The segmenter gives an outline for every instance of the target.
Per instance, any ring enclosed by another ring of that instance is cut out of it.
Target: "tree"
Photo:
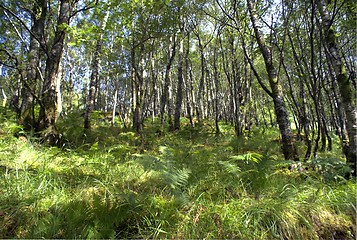
[[[167,53],[168,60],[165,71],[164,76],[164,81],[163,92],[161,98],[161,106],[160,110],[161,122],[161,128],[163,131],[165,120],[165,107],[167,106],[168,110],[167,115],[168,113],[168,118],[169,126],[170,130],[173,130],[172,110],[171,97],[170,76],[170,72],[173,61],[176,54],[176,37],[175,35],[171,37],[170,36],[170,40]]]
[[[48,56],[46,60],[46,65],[45,72],[44,81],[41,94],[41,100],[39,117],[38,122],[38,131],[45,131],[43,137],[46,142],[52,145],[57,144],[59,140],[59,134],[56,129],[57,113],[57,103],[56,80],[63,51],[63,47],[67,28],[68,28],[70,19],[73,13],[73,10],[76,4],[69,0],[60,0],[59,12],[57,18],[56,29],[54,35],[53,41],[48,52]]]
[[[180,129],[180,124],[181,110],[183,98],[183,80],[184,82],[183,73],[183,67],[184,47],[184,38],[182,35],[179,45],[178,64],[178,74],[177,72],[178,79],[177,86],[176,101],[175,108],[174,123],[174,127],[175,131]]]
[[[41,58],[41,54],[48,54],[48,52],[43,52],[45,40],[44,31],[45,33],[45,23],[47,16],[47,0],[37,0],[33,6],[31,13],[32,24],[30,38],[30,43],[28,57],[28,64],[26,74],[25,86],[22,91],[22,101],[19,114],[19,123],[23,125],[26,130],[30,130],[36,128],[35,121],[34,110],[36,90],[35,88],[39,80],[43,81],[41,70],[39,69],[39,65]]]
[[[282,148],[285,159],[298,159],[297,151],[294,142],[293,135],[291,130],[289,118],[284,99],[282,88],[279,82],[279,77],[273,62],[272,54],[269,48],[266,44],[262,31],[260,29],[259,24],[252,1],[251,0],[247,0],[247,5],[249,12],[251,22],[254,30],[255,36],[261,52],[263,56],[271,90],[269,94],[273,99],[275,112],[280,131],[282,138]]]
[[[109,9],[107,9],[106,14],[101,24],[100,31],[98,38],[96,42],[95,49],[92,62],[92,73],[90,79],[88,96],[86,102],[86,108],[84,118],[84,128],[86,129],[90,129],[90,116],[92,111],[93,111],[95,101],[96,93],[95,95],[96,90],[95,90],[97,86],[98,88],[99,82],[99,64],[100,56],[102,48],[103,40],[103,33],[106,27],[109,15]]]
[[[340,54],[336,38],[337,38],[335,30],[332,28],[333,20],[330,15],[326,4],[324,0],[317,0],[318,9],[321,17],[322,23],[322,27],[324,32],[323,39],[326,45],[326,54],[333,67],[333,68],[340,92],[343,106],[346,117],[348,138],[349,142],[346,150],[346,154],[347,162],[351,165],[353,172],[352,171],[353,176],[356,176],[357,168],[356,170],[357,150],[357,113],[355,104],[356,100],[355,96],[355,90],[353,89],[342,58]]]
[[[84,128],[91,128],[91,113],[94,109],[119,115],[125,128],[130,125],[144,140],[144,121],[150,116],[153,124],[159,117],[161,124],[159,132],[168,126],[170,130],[179,129],[182,115],[189,117],[191,126],[195,127],[195,119],[200,125],[205,120],[214,120],[216,133],[220,133],[219,120],[233,125],[237,136],[248,135],[252,125],[262,128],[278,126],[282,137],[282,148],[285,159],[298,159],[292,132],[296,126],[297,141],[304,140],[306,144],[305,160],[317,156],[319,152],[332,150],[333,134],[337,134],[346,146],[345,150],[348,161],[354,167],[356,135],[355,87],[354,38],[350,25],[353,10],[349,9],[350,1],[335,1],[333,6],[326,5],[323,1],[264,1],[212,0],[172,1],[160,0],[93,2],[70,0],[59,0],[51,2],[46,0],[23,1],[19,4],[6,0],[1,4],[0,25],[5,31],[0,37],[0,61],[6,80],[2,85],[7,96],[14,95],[21,101],[9,101],[19,109],[19,122],[27,129],[42,132],[45,141],[58,144],[59,135],[55,126],[60,108],[58,99],[63,95],[65,113],[74,110],[84,111]],[[85,16],[84,11],[95,5],[99,6]]]

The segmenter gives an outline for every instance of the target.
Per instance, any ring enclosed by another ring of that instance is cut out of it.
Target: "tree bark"
[[[187,114],[189,115],[190,123],[190,124],[193,129],[195,125],[194,123],[192,106],[194,105],[193,100],[193,95],[192,78],[191,69],[189,61],[190,41],[190,35],[188,32],[187,39],[187,44],[185,60],[185,80],[187,80],[183,82],[185,90],[186,90],[186,98]]]
[[[115,121],[116,110],[117,100],[118,91],[119,90],[115,89],[114,99],[113,104],[112,117],[111,124],[113,128]]]
[[[235,132],[237,136],[241,136],[243,133],[242,123],[241,110],[241,100],[242,92],[241,81],[240,72],[238,68],[238,65],[236,57],[236,52],[234,46],[234,40],[233,36],[230,36],[229,40],[229,44],[231,48],[230,50],[231,52],[231,61],[232,81],[233,83],[232,90],[233,108],[233,120],[234,124]]]
[[[355,93],[349,80],[347,72],[345,68],[343,60],[339,52],[336,39],[336,34],[332,27],[333,22],[331,18],[324,0],[318,0],[317,3],[318,7],[321,17],[322,21],[322,25],[324,32],[323,38],[326,45],[327,54],[328,58],[331,62],[336,76],[336,78],[341,95],[342,103],[345,112],[346,118],[346,128],[348,136],[349,141],[348,146],[346,153],[346,157],[347,161],[352,168],[352,175],[356,176],[357,142],[357,113],[355,103],[356,100]]]
[[[32,19],[33,23],[31,28],[31,32],[35,35],[31,35],[30,40],[29,52],[28,57],[28,64],[26,72],[26,82],[25,86],[22,90],[21,94],[22,102],[20,107],[19,116],[19,124],[23,125],[26,130],[30,130],[35,127],[34,107],[34,103],[35,87],[39,78],[39,70],[38,66],[40,61],[40,56],[42,40],[44,39],[44,31],[47,12],[47,0],[38,0],[34,5],[32,12]]]
[[[59,70],[59,66],[63,51],[64,40],[66,32],[66,29],[69,23],[72,12],[74,6],[72,4],[70,0],[60,0],[60,6],[59,13],[57,21],[57,28],[54,36],[53,43],[50,49],[48,57],[46,63],[45,75],[43,87],[41,95],[41,103],[39,116],[38,131],[44,131],[43,140],[49,144],[52,145],[58,144],[59,135],[56,129],[57,113],[57,101],[56,84],[56,80]]]
[[[183,80],[184,82],[183,75],[183,65],[184,45],[184,38],[182,37],[180,44],[178,58],[178,80],[177,84],[176,101],[175,111],[174,120],[174,130],[179,130],[180,128],[180,121],[181,111],[183,96]]]
[[[298,156],[296,148],[294,144],[293,136],[290,125],[289,117],[286,108],[282,88],[278,80],[278,76],[275,68],[273,64],[272,54],[266,44],[257,19],[251,0],[247,0],[247,3],[251,21],[254,29],[256,39],[264,59],[266,70],[268,74],[269,84],[270,84],[272,96],[274,104],[274,108],[279,128],[282,138],[282,149],[285,159],[290,159],[297,160]]]
[[[84,129],[90,129],[91,127],[90,120],[91,114],[94,108],[99,85],[99,63],[102,45],[103,32],[105,29],[110,11],[108,10],[104,19],[102,23],[101,29],[101,32],[98,39],[97,40],[94,53],[92,65],[92,72],[90,80],[89,89],[89,93],[86,100],[86,107],[84,119]]]
[[[204,54],[204,48],[202,44],[201,39],[198,32],[197,34],[196,34],[196,35],[198,39],[198,43],[200,55],[201,70],[201,74],[200,79],[198,92],[197,97],[197,105],[196,112],[198,123],[198,125],[202,125],[203,123],[204,115],[203,98],[204,100],[205,87],[204,82],[205,84],[205,70],[206,66]]]
[[[164,83],[163,92],[161,98],[161,106],[160,110],[161,124],[161,130],[163,130],[165,121],[165,108],[167,105],[168,109],[168,116],[170,126],[172,123],[172,111],[169,100],[170,88],[170,72],[171,66],[175,56],[176,50],[176,36],[174,36],[170,38],[170,43],[168,51],[168,62],[166,66],[165,76],[164,77]]]
[[[304,159],[307,160],[311,157],[312,149],[312,141],[310,137],[310,132],[309,123],[310,123],[307,112],[307,104],[305,91],[305,87],[304,83],[307,82],[307,75],[304,70],[295,49],[293,40],[289,32],[288,34],[289,42],[290,42],[294,60],[297,68],[297,72],[298,72],[302,79],[299,84],[300,91],[299,96],[299,104],[300,112],[299,110],[300,118],[299,116],[300,123],[304,130],[304,139],[307,146],[307,148]]]
[[[213,62],[214,75],[215,89],[214,99],[215,113],[215,131],[216,135],[218,135],[220,134],[219,121],[219,83],[219,76],[217,64],[217,46],[214,47]]]
[[[96,48],[94,53],[92,65],[92,71],[89,86],[89,92],[87,97],[85,114],[84,117],[84,127],[85,129],[89,129],[91,128],[90,117],[91,119],[91,114],[94,108],[95,98],[95,89],[97,84],[99,71],[99,57],[101,49],[101,39],[98,39],[96,44]]]

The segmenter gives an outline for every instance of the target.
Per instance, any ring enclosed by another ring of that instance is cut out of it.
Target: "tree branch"
[[[89,5],[75,11],[70,15],[70,19],[80,12],[83,12],[91,9],[98,5],[98,0],[95,0],[93,5],[89,4]]]
[[[0,52],[4,52],[8,57],[9,58],[15,61],[15,66],[13,66],[3,62],[0,59],[0,63],[4,65],[5,66],[19,70],[18,69],[18,58],[17,60],[16,56],[12,55],[11,54],[8,50],[4,49],[0,49]]]
[[[7,12],[9,13],[19,21],[30,34],[39,44],[40,45],[42,50],[44,51],[48,58],[48,52],[46,46],[43,46],[42,42],[37,37],[26,25],[24,21],[8,8],[3,5],[0,2],[0,8],[2,8],[3,9],[5,14],[11,23],[11,24],[14,28],[21,40],[25,43],[23,39],[19,34],[16,28],[10,18],[6,13]]]

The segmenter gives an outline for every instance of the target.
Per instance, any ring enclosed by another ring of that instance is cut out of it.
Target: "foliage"
[[[356,187],[354,182],[345,178],[351,170],[342,154],[347,148],[348,162],[353,165],[355,152],[343,145],[349,142],[353,146],[355,99],[353,95],[356,75],[355,17],[356,7],[351,0],[328,2],[326,9],[321,1],[222,1],[198,0],[184,1],[154,0],[116,1],[25,0],[15,1],[3,0],[0,4],[0,73],[2,106],[0,110],[0,238],[195,238],[278,239],[354,239],[356,235]],[[306,161],[283,161],[281,145],[294,151],[285,157],[295,157],[295,146]],[[47,133],[58,147],[39,145],[38,137]],[[91,112],[91,129],[83,129],[84,108]],[[171,127],[173,114],[179,126]],[[333,40],[324,35],[332,32]]]
[[[188,238],[287,239],[325,239],[330,237],[353,240],[356,235],[356,217],[355,206],[356,186],[353,180],[345,180],[339,177],[345,164],[332,158],[314,160],[302,164],[304,171],[287,169],[294,163],[281,160],[281,156],[271,155],[258,146],[274,146],[274,141],[266,143],[266,139],[275,139],[275,131],[265,132],[263,138],[258,132],[247,138],[239,138],[241,146],[249,146],[249,153],[245,147],[236,148],[231,145],[237,141],[228,127],[220,136],[212,134],[208,125],[201,126],[199,130],[187,128],[179,132],[165,133],[158,137],[155,131],[156,125],[148,126],[146,139],[153,142],[143,151],[135,133],[119,128],[120,135],[110,127],[98,126],[89,133],[93,141],[84,138],[82,142],[70,136],[79,132],[72,120],[60,126],[69,142],[63,149],[42,146],[32,142],[29,136],[28,142],[6,130],[11,121],[7,120],[1,124],[0,147],[0,192],[0,238]]]

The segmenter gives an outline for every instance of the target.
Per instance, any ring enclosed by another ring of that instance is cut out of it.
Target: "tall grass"
[[[178,238],[294,239],[354,239],[356,235],[356,186],[353,180],[347,181],[340,177],[344,174],[344,163],[336,160],[339,156],[315,159],[302,165],[304,171],[287,169],[291,163],[282,160],[278,145],[275,140],[278,135],[273,129],[263,133],[253,132],[250,137],[235,138],[231,127],[221,123],[222,135],[216,136],[210,127],[206,125],[196,129],[185,127],[179,132],[156,134],[159,124],[147,123],[145,130],[145,149],[141,147],[140,136],[118,126],[108,127],[100,123],[94,125],[92,131],[83,135],[78,118],[75,114],[59,125],[62,133],[68,141],[62,148],[53,148],[39,145],[30,135],[23,139],[14,134],[22,129],[8,119],[1,124],[0,147],[0,238]]]

